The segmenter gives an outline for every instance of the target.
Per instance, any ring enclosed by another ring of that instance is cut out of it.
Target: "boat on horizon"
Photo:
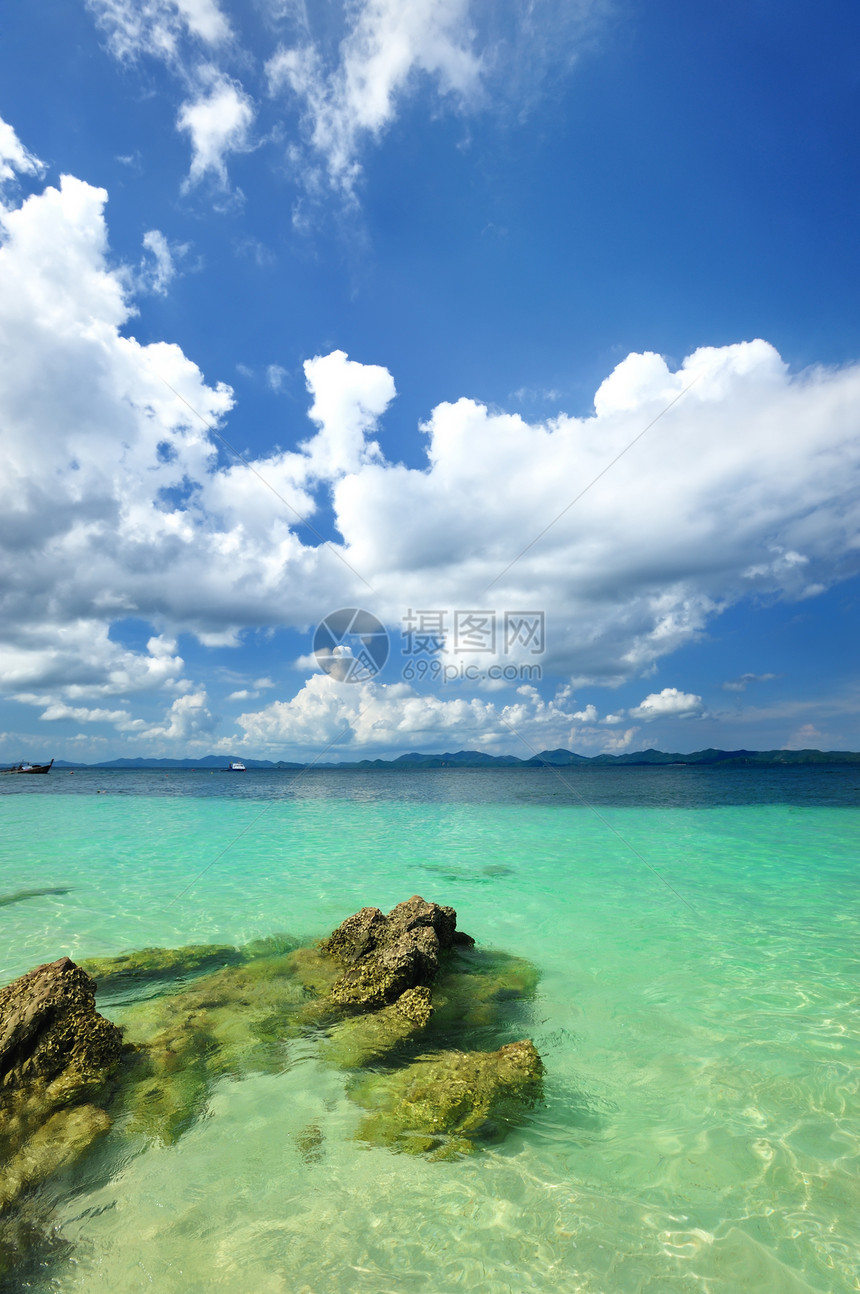
[[[53,764],[54,760],[53,757],[48,764],[33,764],[27,761],[8,767],[0,769],[0,773],[29,774],[48,774]]]
[[[234,761],[229,764],[227,771],[234,772],[242,772],[247,771],[245,765],[240,761]]]

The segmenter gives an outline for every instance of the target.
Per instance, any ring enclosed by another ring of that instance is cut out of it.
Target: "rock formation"
[[[407,990],[431,986],[439,968],[439,954],[457,944],[471,946],[474,941],[468,936],[456,931],[456,912],[452,908],[426,902],[417,895],[397,906],[386,916],[377,908],[365,908],[346,920],[319,947],[345,969],[331,990],[331,1002],[349,1010],[364,1011],[392,1004]]]
[[[524,1110],[538,1102],[542,1093],[543,1064],[532,1042],[525,1040],[506,1045],[491,1053],[450,1051],[424,1057],[412,1064],[386,1074],[371,1073],[353,1083],[350,1095],[369,1112],[360,1123],[357,1138],[412,1154],[429,1152],[434,1159],[452,1158],[464,1153],[474,1153],[478,1143],[502,1139],[511,1125],[521,1121]]]
[[[106,1107],[110,1097],[110,1081],[119,1064],[122,1047],[121,1031],[95,1011],[95,983],[67,956],[53,963],[42,965],[0,990],[0,1215],[5,1215],[0,1233],[0,1272],[11,1257],[5,1250],[4,1238],[28,1233],[27,1227],[10,1215],[29,1191],[75,1161],[111,1126]],[[21,1240],[9,1241],[16,1250]]]
[[[425,1090],[472,1065],[476,1106],[468,1118],[441,1099],[423,1136],[447,1136],[446,1146],[476,1145],[503,1095],[511,1098],[510,1065],[506,1051],[512,1027],[537,985],[536,969],[523,960],[474,947],[474,940],[456,929],[456,911],[414,896],[386,913],[367,907],[347,919],[316,947],[301,947],[284,935],[245,946],[194,945],[178,949],[153,948],[84,963],[113,1001],[126,1038],[113,1113],[123,1112],[123,1134],[173,1142],[204,1112],[214,1083],[222,1077],[281,1070],[296,1038],[313,1037],[323,1060],[349,1072],[382,1065],[397,1076],[419,1065]],[[41,967],[0,993],[0,1150],[7,1150],[7,1198],[64,1164],[108,1126],[106,1077],[119,1069],[121,1031],[94,1012],[92,978],[66,959],[50,967]],[[361,1135],[400,1148],[406,1134],[391,1132],[406,1116],[399,1110],[367,1117]],[[410,1100],[409,1146],[421,1145],[415,1118],[433,1103]],[[2,1119],[26,1088],[26,1108],[39,1111],[26,1121]],[[432,1066],[419,1056],[433,1047]],[[540,1074],[530,1071],[531,1096]],[[14,1158],[27,1145],[25,1159]]]
[[[95,979],[99,991],[123,989],[145,982],[173,979],[239,963],[246,960],[241,950],[231,945],[189,945],[178,949],[146,948],[118,956],[82,961],[81,968]]]

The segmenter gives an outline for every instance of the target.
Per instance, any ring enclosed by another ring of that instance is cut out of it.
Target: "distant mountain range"
[[[602,754],[588,757],[563,749],[556,749],[525,759],[510,755],[493,756],[479,751],[464,751],[431,755],[414,752],[389,760],[379,759],[337,763],[302,763],[241,758],[247,768],[252,770],[297,771],[313,768],[330,770],[349,769],[369,770],[393,768],[433,769],[437,768],[526,767],[603,767],[676,765],[738,767],[749,766],[789,766],[819,764],[860,764],[860,753],[844,751],[792,750],[753,751],[708,749],[692,753],[667,753],[652,749],[619,755]],[[197,770],[226,770],[228,763],[240,757],[208,755],[197,759],[122,758],[97,764],[86,764],[55,760],[54,768],[67,768]]]

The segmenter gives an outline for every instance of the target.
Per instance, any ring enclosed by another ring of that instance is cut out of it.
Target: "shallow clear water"
[[[366,1147],[350,1139],[360,1113],[344,1094],[344,1075],[323,1066],[310,1044],[296,1044],[283,1072],[220,1085],[205,1117],[173,1147],[142,1147],[117,1166],[107,1143],[58,1200],[60,1234],[73,1248],[34,1288],[62,1291],[274,1291],[295,1294],[478,1291],[630,1293],[853,1291],[860,1289],[860,903],[858,770],[663,770],[558,778],[549,770],[307,775],[99,774],[3,780],[0,909],[3,981],[46,959],[103,955],[144,945],[246,940],[278,930],[316,939],[364,904],[388,908],[415,892],[458,909],[459,924],[481,942],[533,960],[543,976],[526,1025],[547,1065],[546,1104],[501,1145],[459,1162],[433,1163]],[[318,1129],[318,1149],[307,1153],[307,1128]]]

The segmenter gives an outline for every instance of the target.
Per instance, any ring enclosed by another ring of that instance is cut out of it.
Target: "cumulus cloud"
[[[319,47],[309,40],[295,46],[279,48],[266,65],[271,94],[289,89],[301,103],[312,149],[323,159],[331,183],[350,194],[360,172],[359,152],[365,139],[377,139],[396,117],[399,102],[419,73],[432,78],[442,94],[459,103],[475,95],[480,79],[480,60],[473,50],[474,33],[470,22],[468,0],[365,0],[351,9],[352,23],[339,47],[336,65],[328,65]]]
[[[656,693],[652,693],[643,700],[638,707],[631,709],[629,713],[633,718],[648,721],[661,718],[686,718],[700,715],[702,711],[702,698],[698,695],[682,692],[673,687],[667,687]]]
[[[801,727],[795,731],[781,744],[785,751],[834,751],[842,748],[844,739],[842,735],[834,735],[833,732],[823,731],[813,723],[802,723]]]
[[[245,735],[221,739],[223,750],[242,748],[274,751],[312,749],[319,751],[331,750],[331,759],[337,759],[339,746],[369,752],[408,747],[435,750],[464,745],[499,752],[517,744],[523,757],[549,748],[569,747],[623,750],[631,744],[637,728],[611,736],[591,725],[597,713],[591,705],[583,712],[570,711],[572,701],[566,688],[546,702],[532,686],[518,688],[519,700],[503,706],[480,698],[419,693],[407,683],[380,684],[375,681],[345,685],[324,673],[312,676],[290,701],[274,701],[260,711],[241,714],[237,720]]]
[[[391,374],[381,366],[361,364],[348,359],[345,352],[338,350],[324,357],[316,357],[304,363],[307,388],[313,399],[308,416],[318,426],[318,433],[302,445],[308,457],[310,474],[324,480],[332,480],[357,471],[365,464],[382,459],[378,444],[367,440],[368,435],[375,431],[380,417],[397,394]]]
[[[384,451],[384,416],[397,392],[389,370],[334,352],[305,362],[311,433],[297,448],[220,468],[213,438],[188,405],[215,427],[225,424],[234,400],[230,387],[209,382],[177,345],[136,341],[128,273],[111,265],[102,191],[68,175],[56,186],[0,209],[0,429],[5,468],[0,484],[0,668],[6,692],[36,704],[116,710],[102,698],[149,693],[197,694],[175,646],[181,631],[212,645],[238,643],[248,627],[309,627],[337,607],[365,605],[393,628],[412,607],[544,610],[548,633],[543,676],[615,684],[643,675],[659,659],[695,639],[723,608],[753,595],[797,599],[860,570],[860,446],[856,434],[860,365],[792,373],[764,340],[698,350],[674,371],[657,355],[630,356],[600,385],[592,416],[535,422],[464,399],[436,406],[424,426],[426,460],[416,468],[390,461]],[[407,692],[388,692],[379,731],[403,734],[411,720],[493,735],[501,712],[484,700],[447,696],[435,706]],[[524,724],[544,722],[560,739],[537,739],[541,749],[593,728],[602,741],[625,738],[621,713],[600,718],[567,698],[550,714],[526,698]],[[701,699],[666,688],[629,713],[633,721],[700,712]],[[127,618],[148,621],[155,630],[146,651],[124,648],[120,625]],[[300,524],[325,503],[338,537],[326,547]],[[203,704],[183,708],[160,725],[162,738],[204,718]],[[585,488],[686,387],[688,393],[591,488]],[[337,709],[330,695],[310,690],[299,729],[311,731],[311,703]],[[533,660],[521,643],[510,660]]]
[[[860,490],[860,450],[849,411],[860,393],[860,368],[814,369],[793,377],[770,345],[756,341],[697,351],[675,372],[659,357],[630,357],[600,386],[593,418],[565,417],[536,425],[465,399],[436,407],[426,425],[428,464],[423,471],[373,463],[335,483],[337,521],[353,563],[392,604],[399,593],[424,606],[475,606],[491,596],[495,606],[535,606],[547,609],[547,668],[586,679],[620,683],[697,636],[721,609],[749,595],[803,596],[810,584],[827,584],[860,568],[857,503]],[[568,504],[695,378],[695,383],[660,422],[567,512]],[[561,518],[521,558],[516,557],[555,518]],[[512,562],[509,572],[489,593],[481,592]]]
[[[166,713],[162,723],[143,727],[137,735],[149,741],[158,741],[169,747],[179,744],[183,746],[207,744],[219,721],[208,708],[208,699],[205,688],[179,697],[174,701]]]
[[[249,151],[250,146],[250,133],[255,113],[252,101],[239,84],[226,76],[212,69],[205,79],[207,84],[181,106],[177,120],[178,129],[190,135],[192,150],[192,164],[184,186],[187,190],[210,173],[219,187],[226,188],[228,183],[225,157],[230,153]]]

